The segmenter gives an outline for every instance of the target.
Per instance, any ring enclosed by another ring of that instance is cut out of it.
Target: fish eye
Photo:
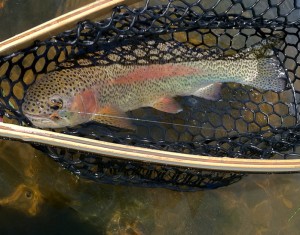
[[[57,110],[62,108],[63,106],[63,102],[62,98],[58,97],[52,97],[49,101],[49,105],[53,110]]]

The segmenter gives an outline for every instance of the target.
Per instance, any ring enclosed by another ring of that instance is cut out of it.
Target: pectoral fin
[[[173,98],[169,97],[163,97],[156,102],[154,104],[152,107],[158,110],[169,113],[173,113],[174,114],[182,111],[182,108]]]
[[[133,126],[125,113],[119,109],[114,107],[108,106],[107,106],[98,110],[98,111],[92,118],[92,120],[100,123],[125,129],[133,130],[137,129]]]

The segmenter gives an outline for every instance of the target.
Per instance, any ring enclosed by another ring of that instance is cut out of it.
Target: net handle
[[[129,5],[141,1],[139,0],[98,0],[95,2],[87,5],[70,12],[62,15],[19,34],[8,39],[4,41],[0,42],[0,56],[4,56],[17,51],[23,49],[32,45],[34,41],[39,40],[43,41],[53,35],[56,35],[62,32],[71,28],[75,27],[78,22],[84,20],[91,20],[102,15],[109,14],[112,10],[115,7],[122,4],[126,4]]]
[[[158,164],[170,165],[180,167],[224,171],[267,173],[274,172],[300,172],[300,159],[275,160],[253,159],[243,159],[223,157],[213,157],[187,154],[177,153],[124,145],[95,140],[79,137],[48,131],[27,127],[4,123],[0,123],[0,137],[31,143],[38,143],[44,145],[65,148],[85,152],[102,155],[109,157],[121,159],[128,161],[132,160]]]

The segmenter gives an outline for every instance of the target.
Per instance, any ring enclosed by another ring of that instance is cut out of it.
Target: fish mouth
[[[25,111],[23,111],[23,114],[27,117],[31,119],[31,118],[36,119],[38,119],[45,118],[45,119],[49,117],[51,115],[39,115],[31,113],[29,113]]]
[[[34,126],[42,128],[61,128],[61,125],[58,123],[52,120],[51,121],[50,115],[39,115],[26,112],[23,111],[23,113]]]

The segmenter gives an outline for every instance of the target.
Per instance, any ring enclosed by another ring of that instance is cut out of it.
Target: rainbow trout
[[[46,74],[29,88],[25,96],[22,111],[35,126],[42,128],[55,128],[70,127],[91,121],[95,121],[105,124],[128,129],[135,129],[126,117],[125,112],[143,107],[152,107],[161,111],[174,114],[183,111],[181,107],[173,98],[177,96],[196,96],[211,100],[218,100],[221,84],[225,82],[234,82],[251,86],[260,89],[278,92],[284,90],[286,83],[285,72],[275,57],[257,57],[253,51],[244,52],[233,57],[224,58],[217,55],[211,57],[208,52],[173,42],[146,41],[135,45],[124,45],[118,46],[111,50],[105,55],[107,59],[105,63],[100,61],[97,65],[87,65],[89,61],[81,59],[82,66],[71,68],[65,68]]]

